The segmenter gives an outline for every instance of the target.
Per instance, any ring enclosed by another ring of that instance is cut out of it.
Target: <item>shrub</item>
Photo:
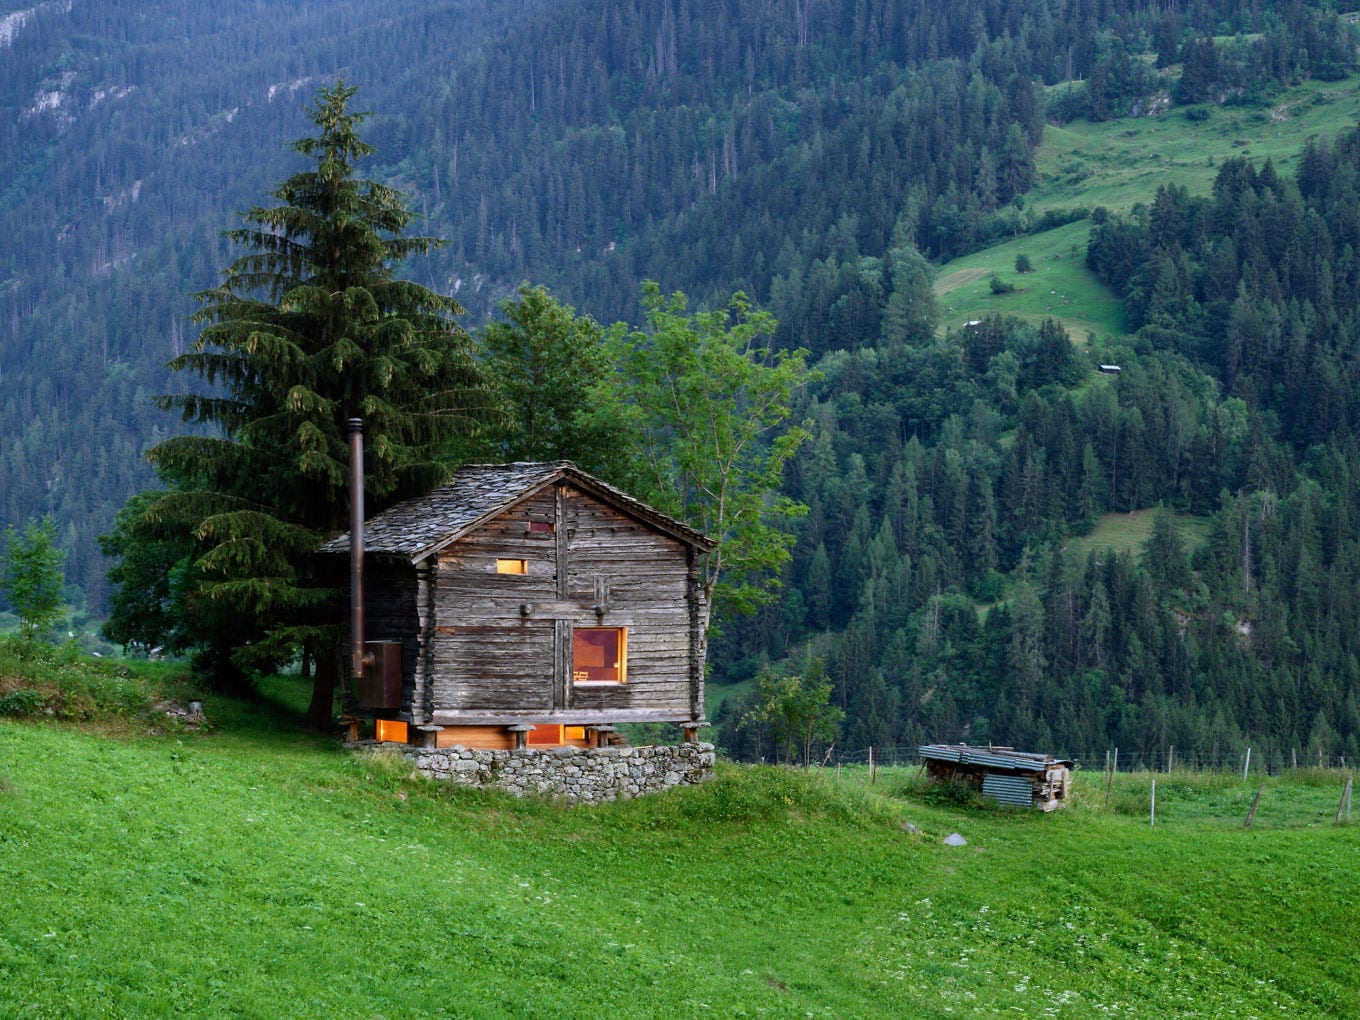
[[[46,703],[45,697],[41,691],[29,688],[23,688],[11,691],[0,698],[0,715],[15,716],[25,716],[36,715],[42,712]]]
[[[972,809],[987,809],[996,807],[995,803],[984,797],[977,786],[967,781],[952,778],[943,780],[928,782],[923,794],[923,799],[932,806],[953,807]]]
[[[60,646],[11,637],[0,641],[0,714],[14,716],[52,715],[60,719],[85,720],[95,718],[136,717],[147,711],[176,681],[169,671],[154,664],[141,664],[135,672],[129,665],[115,660],[86,658],[72,641]]]

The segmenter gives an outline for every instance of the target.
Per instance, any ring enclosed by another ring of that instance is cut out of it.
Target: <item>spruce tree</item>
[[[441,482],[455,442],[488,419],[493,402],[457,317],[463,311],[453,299],[397,276],[398,265],[437,246],[436,239],[405,234],[415,217],[400,191],[355,176],[355,162],[375,151],[356,132],[365,115],[347,109],[356,89],[342,81],[321,89],[309,114],[320,133],[293,143],[315,165],[286,179],[273,194],[279,204],[250,209],[227,237],[247,250],[225,270],[221,285],[197,295],[202,332],[192,349],[169,363],[209,386],[159,399],[200,430],[156,445],[148,454],[171,490],[143,515],[148,527],[193,535],[198,582],[189,597],[195,641],[218,676],[240,680],[250,669],[271,668],[301,652],[319,664],[312,720],[319,725],[329,717],[336,644],[343,618],[338,592],[313,575],[311,553],[323,539],[345,527],[349,505],[346,419],[364,419],[366,504],[370,513]]]
[[[611,369],[605,345],[606,329],[589,316],[578,316],[573,308],[562,304],[543,287],[522,283],[515,299],[505,299],[499,306],[506,319],[486,325],[480,336],[488,370],[503,403],[506,426],[489,453],[496,459],[540,461],[571,459],[580,467],[611,482],[625,481],[632,440],[621,421],[594,414],[596,387],[610,384]]]

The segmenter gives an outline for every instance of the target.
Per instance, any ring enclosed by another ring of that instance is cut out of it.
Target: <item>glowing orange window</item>
[[[563,727],[559,724],[548,724],[538,723],[536,728],[528,733],[527,742],[530,746],[541,746],[558,745],[563,743],[562,735]]]
[[[626,678],[626,628],[576,628],[573,632],[573,683],[624,683]]]
[[[566,744],[574,741],[581,742],[586,739],[586,730],[584,726],[575,726],[556,724],[547,724],[539,723],[534,730],[528,734],[527,743],[531,746],[553,746]]]
[[[375,721],[375,737],[378,742],[391,742],[404,743],[408,742],[408,725],[403,721],[398,721],[379,719]]]

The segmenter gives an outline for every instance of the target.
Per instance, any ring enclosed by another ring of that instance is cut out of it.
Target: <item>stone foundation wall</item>
[[[423,774],[442,781],[504,790],[517,796],[540,794],[575,802],[588,803],[635,797],[681,785],[698,785],[713,776],[715,746],[710,743],[683,743],[675,745],[589,749],[562,747],[497,750],[403,748],[402,753]]]

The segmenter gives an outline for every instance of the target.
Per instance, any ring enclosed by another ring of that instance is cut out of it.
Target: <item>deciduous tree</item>
[[[0,558],[0,589],[19,619],[21,634],[29,640],[49,629],[59,617],[62,598],[64,552],[55,545],[55,523],[49,515],[38,521],[28,521],[20,531],[12,526],[6,528],[3,554]]]
[[[821,659],[808,657],[800,674],[783,673],[767,670],[757,678],[756,705],[743,720],[742,726],[761,725],[768,727],[777,745],[783,745],[783,762],[793,764],[796,750],[801,752],[804,767],[809,767],[813,744],[834,741],[844,714],[841,709],[830,704],[832,688]]]
[[[186,618],[190,609],[183,596],[192,567],[193,538],[174,529],[159,533],[144,518],[145,513],[163,494],[151,490],[132,496],[116,515],[113,530],[98,537],[101,552],[114,561],[107,571],[108,580],[115,586],[109,600],[109,616],[100,630],[105,638],[122,645],[126,650],[162,648],[178,654],[192,645],[194,628]]]
[[[655,282],[645,284],[643,302],[648,329],[614,336],[611,347],[621,374],[598,392],[601,412],[618,416],[632,425],[640,448],[631,486],[648,502],[716,538],[719,545],[704,558],[701,581],[713,613],[748,612],[771,601],[779,579],[770,573],[788,559],[793,537],[778,524],[805,513],[807,509],[779,492],[783,466],[810,434],[810,421],[789,425],[793,393],[810,379],[805,350],[772,350],[768,342],[777,325],[770,314],[753,309],[745,295],[737,292],[724,310],[688,313],[685,294],[663,295]]]

